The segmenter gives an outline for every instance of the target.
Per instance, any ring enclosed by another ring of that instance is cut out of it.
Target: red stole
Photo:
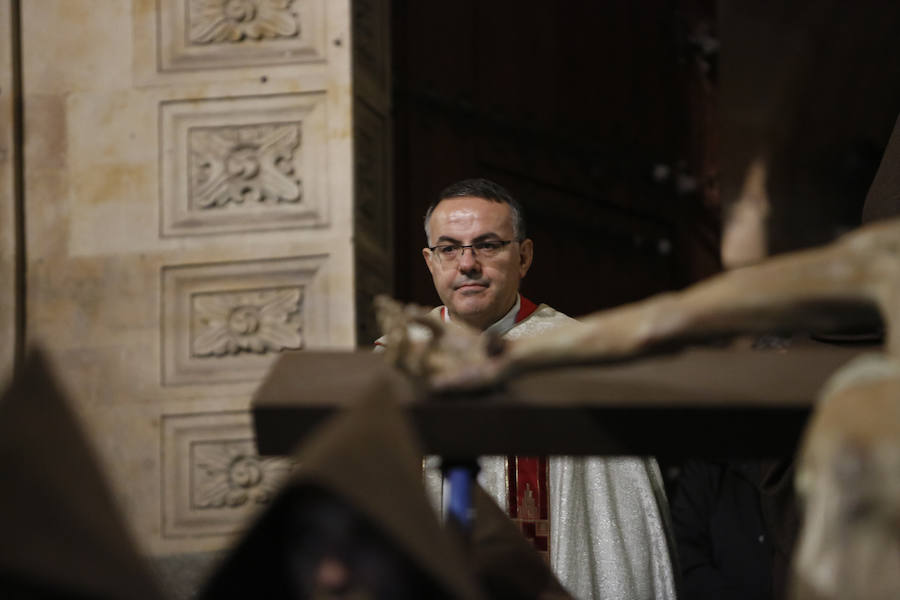
[[[525,537],[530,540],[536,549],[549,563],[549,535],[550,531],[549,510],[549,462],[547,456],[531,457],[508,455],[506,459],[507,481],[507,511],[510,517],[520,528]],[[516,324],[529,317],[538,307],[535,303],[521,295],[520,308],[515,317]],[[440,313],[441,320],[447,320],[446,307],[442,305]]]
[[[526,538],[530,540],[538,551],[549,561],[549,535],[550,531],[549,510],[549,462],[546,456],[530,457],[509,455],[506,459],[507,473],[508,513],[512,520],[518,524]],[[531,315],[537,308],[536,304],[522,296],[520,307],[515,319],[515,324],[520,322]]]

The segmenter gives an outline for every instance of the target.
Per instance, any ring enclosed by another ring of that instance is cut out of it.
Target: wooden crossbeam
[[[404,407],[418,432],[426,452],[457,457],[499,454],[556,454],[587,455],[646,454],[670,457],[762,457],[789,454],[796,444],[819,389],[832,372],[871,346],[843,346],[808,342],[780,351],[704,347],[625,363],[559,368],[528,373],[506,383],[503,388],[456,394],[436,394],[387,365],[380,356],[369,352],[346,353],[294,352],[281,356],[256,392],[252,405],[259,449],[262,454],[289,454],[304,436],[335,411],[351,405],[369,394],[388,394]]]

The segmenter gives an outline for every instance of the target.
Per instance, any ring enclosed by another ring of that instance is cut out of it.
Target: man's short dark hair
[[[482,178],[474,178],[459,181],[448,186],[441,191],[437,198],[429,206],[426,212],[424,221],[426,237],[430,243],[429,220],[434,210],[439,203],[446,199],[462,197],[474,197],[496,202],[509,204],[511,211],[513,222],[513,230],[516,241],[523,241],[526,237],[526,223],[523,209],[520,203],[502,186],[492,181]]]

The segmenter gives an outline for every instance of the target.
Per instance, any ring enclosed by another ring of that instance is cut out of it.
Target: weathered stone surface
[[[17,301],[15,278],[16,243],[14,177],[14,154],[19,151],[14,146],[14,130],[12,84],[13,76],[11,22],[10,16],[11,5],[10,0],[0,0],[0,15],[8,18],[0,18],[0,381],[6,380],[12,370],[14,358],[16,305]]]
[[[28,338],[47,347],[89,433],[140,543],[150,553],[169,556],[222,550],[277,483],[271,472],[285,467],[255,457],[247,412],[250,397],[272,358],[286,349],[353,348],[356,332],[353,81],[349,1],[239,2],[212,0],[49,0],[22,3],[25,120],[27,127],[25,180]],[[0,309],[0,369],[11,363],[13,231],[8,119],[0,118]],[[0,46],[0,112],[8,115],[8,46]],[[186,473],[199,477],[204,486],[184,485]],[[254,14],[233,13],[242,6]],[[262,20],[258,11],[275,12]]]

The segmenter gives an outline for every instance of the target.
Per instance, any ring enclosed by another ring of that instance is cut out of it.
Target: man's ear
[[[528,238],[519,243],[519,260],[520,278],[524,278],[532,263],[533,257],[533,241],[529,238]]]
[[[436,265],[433,264],[435,260],[434,254],[427,248],[422,248],[422,254],[426,264],[433,278],[434,277]]]

